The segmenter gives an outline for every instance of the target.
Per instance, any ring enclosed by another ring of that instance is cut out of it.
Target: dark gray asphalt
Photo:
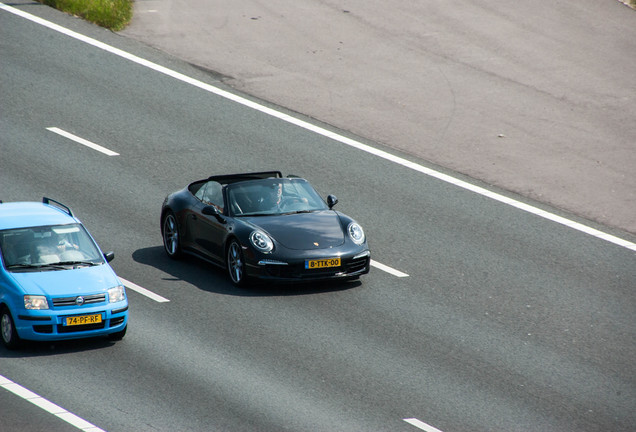
[[[426,160],[609,226],[636,233],[636,81],[636,11],[617,1],[588,0],[512,2],[504,0],[478,0],[410,2],[354,0],[241,1],[207,0],[147,0],[135,2],[133,22],[121,34],[139,40],[206,69],[235,88]]]
[[[120,344],[101,341],[30,345],[17,354],[0,348],[0,373],[105,430],[352,431],[415,431],[402,419],[415,417],[445,432],[484,430],[527,431],[630,431],[636,423],[636,379],[633,365],[636,268],[634,252],[444,183],[217,97],[0,10],[0,100],[4,101],[0,118],[0,200],[13,201],[51,196],[71,206],[105,250],[115,250],[114,268],[119,275],[171,300],[161,304],[130,290],[130,332]],[[410,274],[399,279],[375,268],[359,285],[234,289],[223,273],[195,260],[172,262],[162,252],[158,220],[162,197],[190,181],[218,172],[275,168],[305,176],[324,194],[333,193],[340,198],[339,208],[357,218],[370,236],[374,259]],[[140,44],[38,5],[20,7],[154,61],[212,83],[210,75]],[[120,156],[108,157],[45,130],[54,125],[119,152]],[[0,420],[10,430],[23,426],[21,417],[9,415]],[[9,406],[28,416],[34,407],[10,398]],[[38,412],[34,426],[46,419]],[[51,415],[51,428],[60,421]]]

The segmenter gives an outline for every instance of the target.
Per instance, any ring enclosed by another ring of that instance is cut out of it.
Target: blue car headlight
[[[37,295],[24,295],[24,301],[25,309],[30,310],[40,310],[49,309],[49,305],[45,296]]]
[[[273,242],[269,236],[264,232],[260,230],[256,230],[251,233],[249,238],[251,243],[255,248],[261,252],[266,253],[270,253],[273,249]]]
[[[362,228],[359,224],[355,222],[351,222],[348,226],[347,230],[350,237],[353,242],[359,245],[363,244],[365,240],[365,236],[364,232]]]
[[[109,301],[110,303],[114,303],[122,301],[126,299],[125,290],[124,285],[120,285],[115,287],[108,289],[108,295]]]

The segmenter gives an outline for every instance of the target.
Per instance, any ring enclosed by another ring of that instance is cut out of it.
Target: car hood
[[[97,266],[65,270],[55,270],[49,271],[10,273],[17,284],[21,287],[25,294],[37,295],[64,296],[80,295],[103,292],[112,287],[119,285],[120,283],[112,268],[106,264]]]
[[[307,250],[329,248],[339,246],[344,243],[344,233],[337,213],[329,210],[307,213],[289,214],[273,216],[264,216],[249,218],[250,223],[261,228],[269,234],[279,243],[288,249]]]

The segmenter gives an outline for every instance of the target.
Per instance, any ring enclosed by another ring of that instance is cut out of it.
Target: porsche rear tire
[[[181,257],[182,253],[180,241],[180,236],[176,218],[172,211],[168,211],[164,216],[162,223],[162,235],[164,248],[168,256],[173,259],[177,259]]]

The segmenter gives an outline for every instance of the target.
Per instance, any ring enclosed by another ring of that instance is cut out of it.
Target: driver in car
[[[265,190],[261,199],[261,211],[272,212],[279,212],[282,200],[283,190],[281,183],[274,183],[274,184],[267,186]]]
[[[57,254],[60,258],[61,261],[78,260],[82,260],[85,258],[83,253],[79,250],[79,246],[73,243],[67,236],[63,235],[58,235],[57,244],[56,243]]]

